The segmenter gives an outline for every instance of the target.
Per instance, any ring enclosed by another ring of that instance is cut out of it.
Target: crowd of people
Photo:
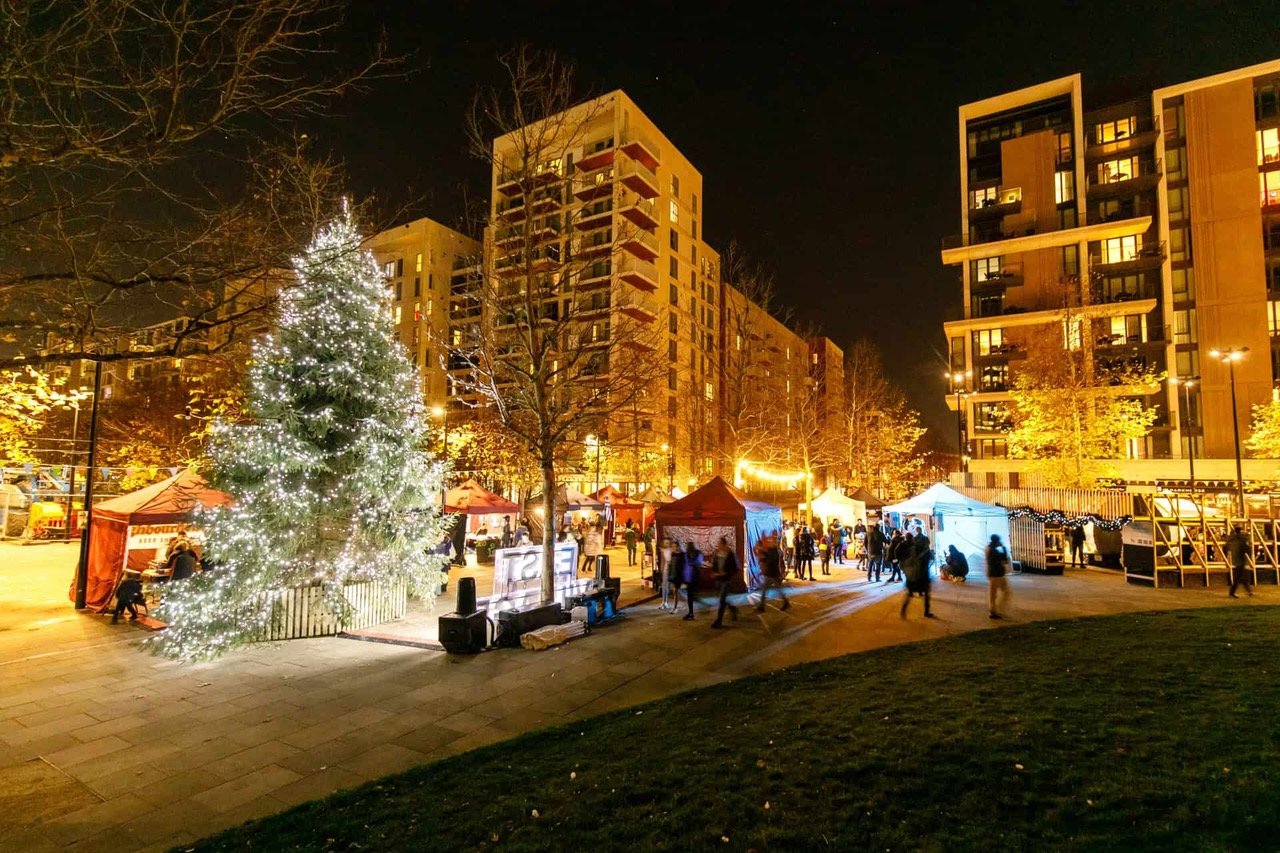
[[[844,524],[834,519],[828,523],[785,522],[782,529],[765,534],[752,548],[759,564],[758,611],[764,611],[771,592],[777,593],[783,612],[791,607],[783,586],[787,577],[810,582],[831,574],[832,564],[865,572],[867,583],[903,583],[906,590],[899,613],[905,618],[912,598],[922,599],[925,618],[934,618],[931,606],[931,583],[935,565],[944,579],[963,583],[969,574],[968,558],[952,544],[941,557],[935,554],[929,537],[918,522],[897,529],[882,522]],[[679,613],[683,590],[686,620],[694,620],[698,586],[706,559],[693,541],[663,540],[658,548],[654,582],[661,587],[662,607]],[[735,621],[739,612],[729,598],[732,585],[739,572],[738,559],[727,538],[721,537],[711,557],[712,576],[717,588],[717,612],[711,628],[722,628],[726,610]],[[1010,595],[1006,576],[1011,562],[1007,548],[998,535],[993,535],[985,549],[989,591],[989,618],[1001,619]],[[652,539],[651,530],[643,534],[647,552]]]

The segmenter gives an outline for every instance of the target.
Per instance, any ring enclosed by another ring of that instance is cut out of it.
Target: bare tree
[[[308,155],[306,137],[291,126],[396,65],[379,48],[355,67],[345,68],[325,46],[342,22],[342,0],[228,0],[213,4],[165,3],[158,0],[0,0],[0,332],[6,344],[0,367],[85,359],[102,362],[192,355],[230,345],[242,325],[271,307],[290,259],[336,202],[339,178],[334,164]],[[133,329],[176,317],[189,320],[178,334],[143,351],[122,344]]]
[[[739,460],[748,458],[765,463],[778,461],[780,449],[785,446],[786,418],[777,405],[780,394],[785,392],[786,378],[773,357],[776,333],[785,323],[786,315],[779,317],[773,276],[766,268],[750,259],[737,241],[730,243],[723,262],[724,289],[721,394],[721,408],[719,446],[727,469],[732,470]]]
[[[650,404],[648,390],[664,372],[657,353],[656,307],[651,298],[622,285],[618,246],[631,235],[620,216],[611,216],[609,229],[581,227],[588,220],[608,213],[599,204],[616,201],[617,188],[601,180],[599,194],[577,191],[593,185],[591,176],[568,167],[574,152],[581,152],[607,106],[600,99],[576,103],[572,68],[553,56],[522,48],[500,59],[509,76],[507,90],[483,92],[475,99],[467,126],[472,152],[499,175],[500,197],[486,223],[485,257],[472,284],[470,321],[452,328],[449,349],[456,392],[492,409],[500,423],[535,456],[542,475],[544,569],[542,579],[543,602],[553,600],[557,472],[567,465],[581,466],[584,434],[604,435],[613,415]]]

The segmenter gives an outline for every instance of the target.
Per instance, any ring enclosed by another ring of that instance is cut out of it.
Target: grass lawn
[[[845,657],[718,686],[508,741],[379,781],[207,839],[200,850],[643,849],[1017,849],[1021,848],[1274,849],[1280,844],[1280,607],[1241,607],[1035,623]]]

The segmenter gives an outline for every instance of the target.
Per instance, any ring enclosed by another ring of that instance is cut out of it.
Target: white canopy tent
[[[838,518],[842,524],[852,527],[858,522],[866,523],[866,507],[863,502],[849,497],[833,489],[828,489],[813,500],[811,514],[813,518],[822,520],[824,526],[833,518]]]
[[[985,572],[985,549],[992,535],[999,535],[1011,554],[1008,512],[1005,508],[968,497],[944,484],[938,483],[921,493],[905,501],[884,507],[883,512],[918,518],[927,519],[926,526],[939,561],[945,560],[945,552],[950,545],[955,545],[966,557],[972,570],[976,572]]]

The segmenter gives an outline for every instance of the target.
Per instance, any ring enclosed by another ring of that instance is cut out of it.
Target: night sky
[[[955,430],[944,404],[942,320],[961,316],[958,273],[939,262],[940,239],[959,230],[956,110],[960,104],[1078,71],[1083,74],[1086,108],[1105,106],[1161,86],[1280,57],[1280,3],[1198,3],[966,4],[941,12],[909,4],[770,4],[771,14],[747,12],[745,3],[683,3],[409,2],[405,0],[355,0],[343,51],[364,51],[385,25],[392,51],[410,54],[407,79],[382,81],[340,105],[344,115],[311,129],[347,163],[354,191],[391,206],[417,200],[413,212],[455,226],[462,222],[465,201],[485,198],[489,172],[466,152],[462,120],[476,87],[501,83],[495,55],[522,40],[575,62],[584,93],[624,89],[704,175],[705,238],[722,253],[732,238],[775,271],[780,297],[801,320],[816,322],[840,346],[864,335],[880,346],[889,369],[945,446]]]

